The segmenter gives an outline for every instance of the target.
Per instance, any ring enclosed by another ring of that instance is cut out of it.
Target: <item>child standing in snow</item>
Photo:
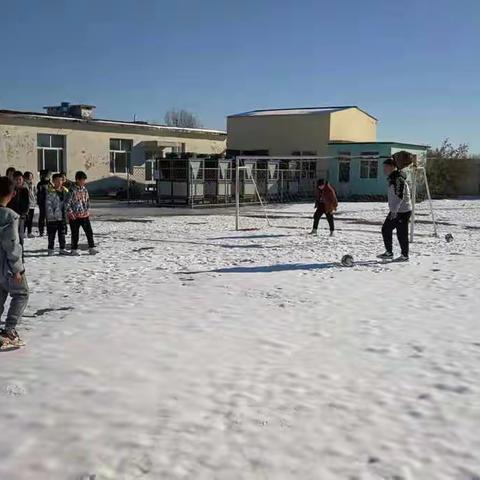
[[[29,291],[22,259],[22,248],[19,241],[18,226],[19,216],[12,210],[6,207],[13,197],[15,188],[13,181],[7,177],[0,177],[0,316],[3,312],[5,303],[10,294],[11,300],[4,328],[0,330],[0,348],[11,346],[18,346],[22,344],[16,328],[28,303]]]
[[[82,171],[78,171],[75,176],[75,182],[69,194],[67,205],[67,213],[70,225],[71,233],[71,255],[79,255],[78,251],[78,247],[80,227],[83,229],[87,237],[89,252],[92,256],[97,253],[95,246],[93,234],[89,216],[90,205],[89,194],[86,185],[87,175]]]
[[[401,248],[401,255],[395,260],[404,262],[409,260],[409,240],[408,236],[409,228],[409,222],[412,210],[412,206],[409,187],[404,173],[398,170],[396,163],[393,159],[388,159],[383,162],[384,168],[384,172],[388,180],[388,202],[390,211],[382,227],[382,234],[386,251],[377,257],[384,259],[393,259],[393,230],[397,230],[397,238]]]
[[[315,194],[316,198],[314,220],[312,231],[309,233],[312,235],[316,235],[320,219],[324,213],[325,214],[330,230],[330,236],[333,236],[335,228],[334,227],[334,222],[333,213],[336,209],[338,205],[337,197],[334,188],[329,183],[323,179],[319,179],[317,183]]]
[[[48,244],[48,255],[53,255],[54,251],[55,237],[58,235],[60,251],[61,256],[69,253],[65,250],[66,245],[65,234],[66,216],[65,201],[66,203],[68,191],[64,188],[61,174],[54,174],[52,178],[53,185],[50,185],[47,190],[46,203],[46,213]]]
[[[19,219],[18,223],[19,227],[19,238],[23,250],[25,232],[25,224],[28,214],[30,206],[29,194],[28,190],[24,185],[24,179],[22,171],[15,171],[13,175],[13,180],[15,183],[15,189],[13,197],[8,205],[8,207],[15,211],[19,215]]]
[[[38,227],[39,231],[39,235],[42,237],[44,233],[45,225],[46,203],[46,197],[48,188],[50,184],[50,174],[48,170],[42,170],[40,173],[40,180],[37,185],[37,202],[39,209]]]
[[[36,201],[36,191],[35,187],[33,183],[33,176],[32,172],[24,172],[24,177],[25,185],[28,190],[29,194],[29,209],[25,225],[25,229],[27,232],[29,238],[33,238],[32,230],[33,228],[33,223]]]

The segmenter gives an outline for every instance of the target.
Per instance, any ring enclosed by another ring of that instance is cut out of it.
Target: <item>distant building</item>
[[[386,196],[387,182],[383,170],[383,161],[387,158],[397,155],[401,152],[406,152],[412,156],[412,160],[416,162],[418,166],[425,166],[428,146],[397,142],[329,142],[329,161],[327,179],[335,186],[339,196],[343,198]]]
[[[307,156],[322,157],[316,160],[306,159],[289,160],[289,165],[301,170],[301,181],[308,186],[302,188],[309,193],[316,178],[326,178],[334,185],[342,198],[384,196],[386,192],[386,180],[383,174],[382,160],[402,151],[412,154],[420,164],[425,164],[427,146],[395,142],[376,142],[377,119],[357,106],[334,106],[291,109],[258,110],[229,116],[227,120],[227,148],[228,154],[258,157],[267,156],[279,158],[293,156],[309,157]],[[264,168],[280,160],[257,159],[252,161]]]
[[[282,156],[303,155],[327,156],[330,142],[335,141],[363,142],[368,141],[372,142],[376,140],[377,119],[366,112],[355,106],[338,106],[336,107],[324,107],[289,109],[259,110],[232,115],[227,118],[227,126],[228,138],[227,145],[228,151],[234,154]]]
[[[99,119],[94,118],[94,105],[74,105],[64,102],[60,105],[45,107],[46,113],[0,110],[0,169],[3,175],[7,167],[12,166],[22,171],[28,170],[35,172],[45,169],[55,172],[65,170],[71,179],[77,170],[84,170],[88,174],[91,191],[106,191],[124,184],[128,172],[137,174],[135,180],[141,183],[155,183],[154,173],[157,168],[157,161],[168,153],[221,154],[226,150],[226,132],[217,130],[171,127],[143,122],[133,122]]]

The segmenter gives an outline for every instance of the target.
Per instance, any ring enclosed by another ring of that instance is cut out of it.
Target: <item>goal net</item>
[[[357,160],[360,170],[368,163],[369,172],[372,167],[370,161],[374,161],[375,169],[378,175],[383,160],[390,157],[366,155],[350,156],[317,156],[302,155],[285,157],[265,156],[238,156],[235,160],[234,179],[235,201],[235,229],[256,228],[285,225],[285,220],[293,215],[309,220],[312,216],[312,212],[300,212],[290,208],[282,208],[277,204],[301,202],[309,203],[314,201],[317,180],[322,178],[330,181],[339,188],[339,196],[349,197],[341,189],[346,184],[339,181],[343,174],[350,180],[351,161]],[[437,235],[437,228],[429,190],[425,167],[423,163],[412,162],[411,156],[407,155],[395,159],[401,164],[399,166],[407,172],[411,186],[413,208],[410,235],[413,241],[415,228],[415,206],[419,190],[425,191],[432,220],[434,235]],[[329,178],[329,173],[332,159],[338,161],[337,169],[339,183]],[[257,218],[256,222],[246,220]],[[257,219],[261,219],[264,223],[260,224]],[[383,196],[387,191],[386,184]],[[305,221],[306,229],[309,222]]]

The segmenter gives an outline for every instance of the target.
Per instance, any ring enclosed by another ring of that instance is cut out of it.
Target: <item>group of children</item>
[[[90,254],[96,254],[93,233],[89,217],[90,204],[88,191],[85,185],[87,177],[84,172],[78,171],[75,177],[75,183],[67,183],[66,178],[63,174],[57,173],[52,176],[52,183],[42,187],[46,190],[45,197],[45,215],[48,239],[48,254],[53,256],[54,252],[55,240],[57,236],[61,255],[79,255],[78,247],[80,227],[83,229],[86,235]],[[71,232],[71,252],[66,251],[66,234],[68,229],[67,222],[69,223]]]
[[[15,329],[28,303],[29,292],[24,265],[23,247],[25,235],[33,237],[33,222],[36,203],[39,209],[38,227],[40,236],[43,236],[46,228],[48,239],[48,255],[54,255],[55,240],[57,236],[61,255],[79,255],[78,248],[80,227],[86,234],[90,255],[96,254],[93,232],[90,222],[90,201],[86,185],[87,175],[81,171],[76,173],[74,183],[68,181],[64,173],[56,173],[50,178],[49,172],[42,171],[40,180],[35,189],[32,172],[21,172],[9,167],[4,177],[0,177],[0,317],[3,312],[6,299],[10,294],[11,302],[4,326],[0,331],[0,349],[15,348],[24,345]],[[71,252],[66,251],[66,235],[69,224],[71,233]]]
[[[15,186],[14,196],[7,206],[16,212],[19,216],[19,239],[22,246],[26,235],[30,238],[34,237],[32,230],[35,207],[37,203],[39,209],[38,228],[40,237],[44,235],[46,229],[48,240],[48,254],[53,255],[57,235],[61,255],[79,255],[78,250],[79,233],[81,226],[87,237],[90,254],[96,254],[94,239],[89,217],[90,204],[88,191],[86,187],[87,175],[81,171],[76,173],[75,182],[68,181],[65,172],[55,173],[51,178],[48,171],[42,171],[37,186],[33,185],[33,176],[31,172],[21,173],[10,166],[5,175],[14,182]],[[70,253],[66,249],[66,234],[68,230],[69,223],[72,236]]]

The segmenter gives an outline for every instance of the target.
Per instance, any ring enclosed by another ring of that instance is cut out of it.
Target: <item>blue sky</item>
[[[138,119],[161,122],[167,109],[174,107],[188,109],[197,113],[206,127],[225,128],[225,115],[260,108],[357,104],[379,118],[379,140],[399,140],[437,145],[448,135],[455,143],[468,142],[474,152],[480,153],[480,0],[294,0],[80,0],[0,0],[0,52],[0,108],[39,110],[44,105],[67,101],[97,104],[97,117],[130,120],[135,113]]]

